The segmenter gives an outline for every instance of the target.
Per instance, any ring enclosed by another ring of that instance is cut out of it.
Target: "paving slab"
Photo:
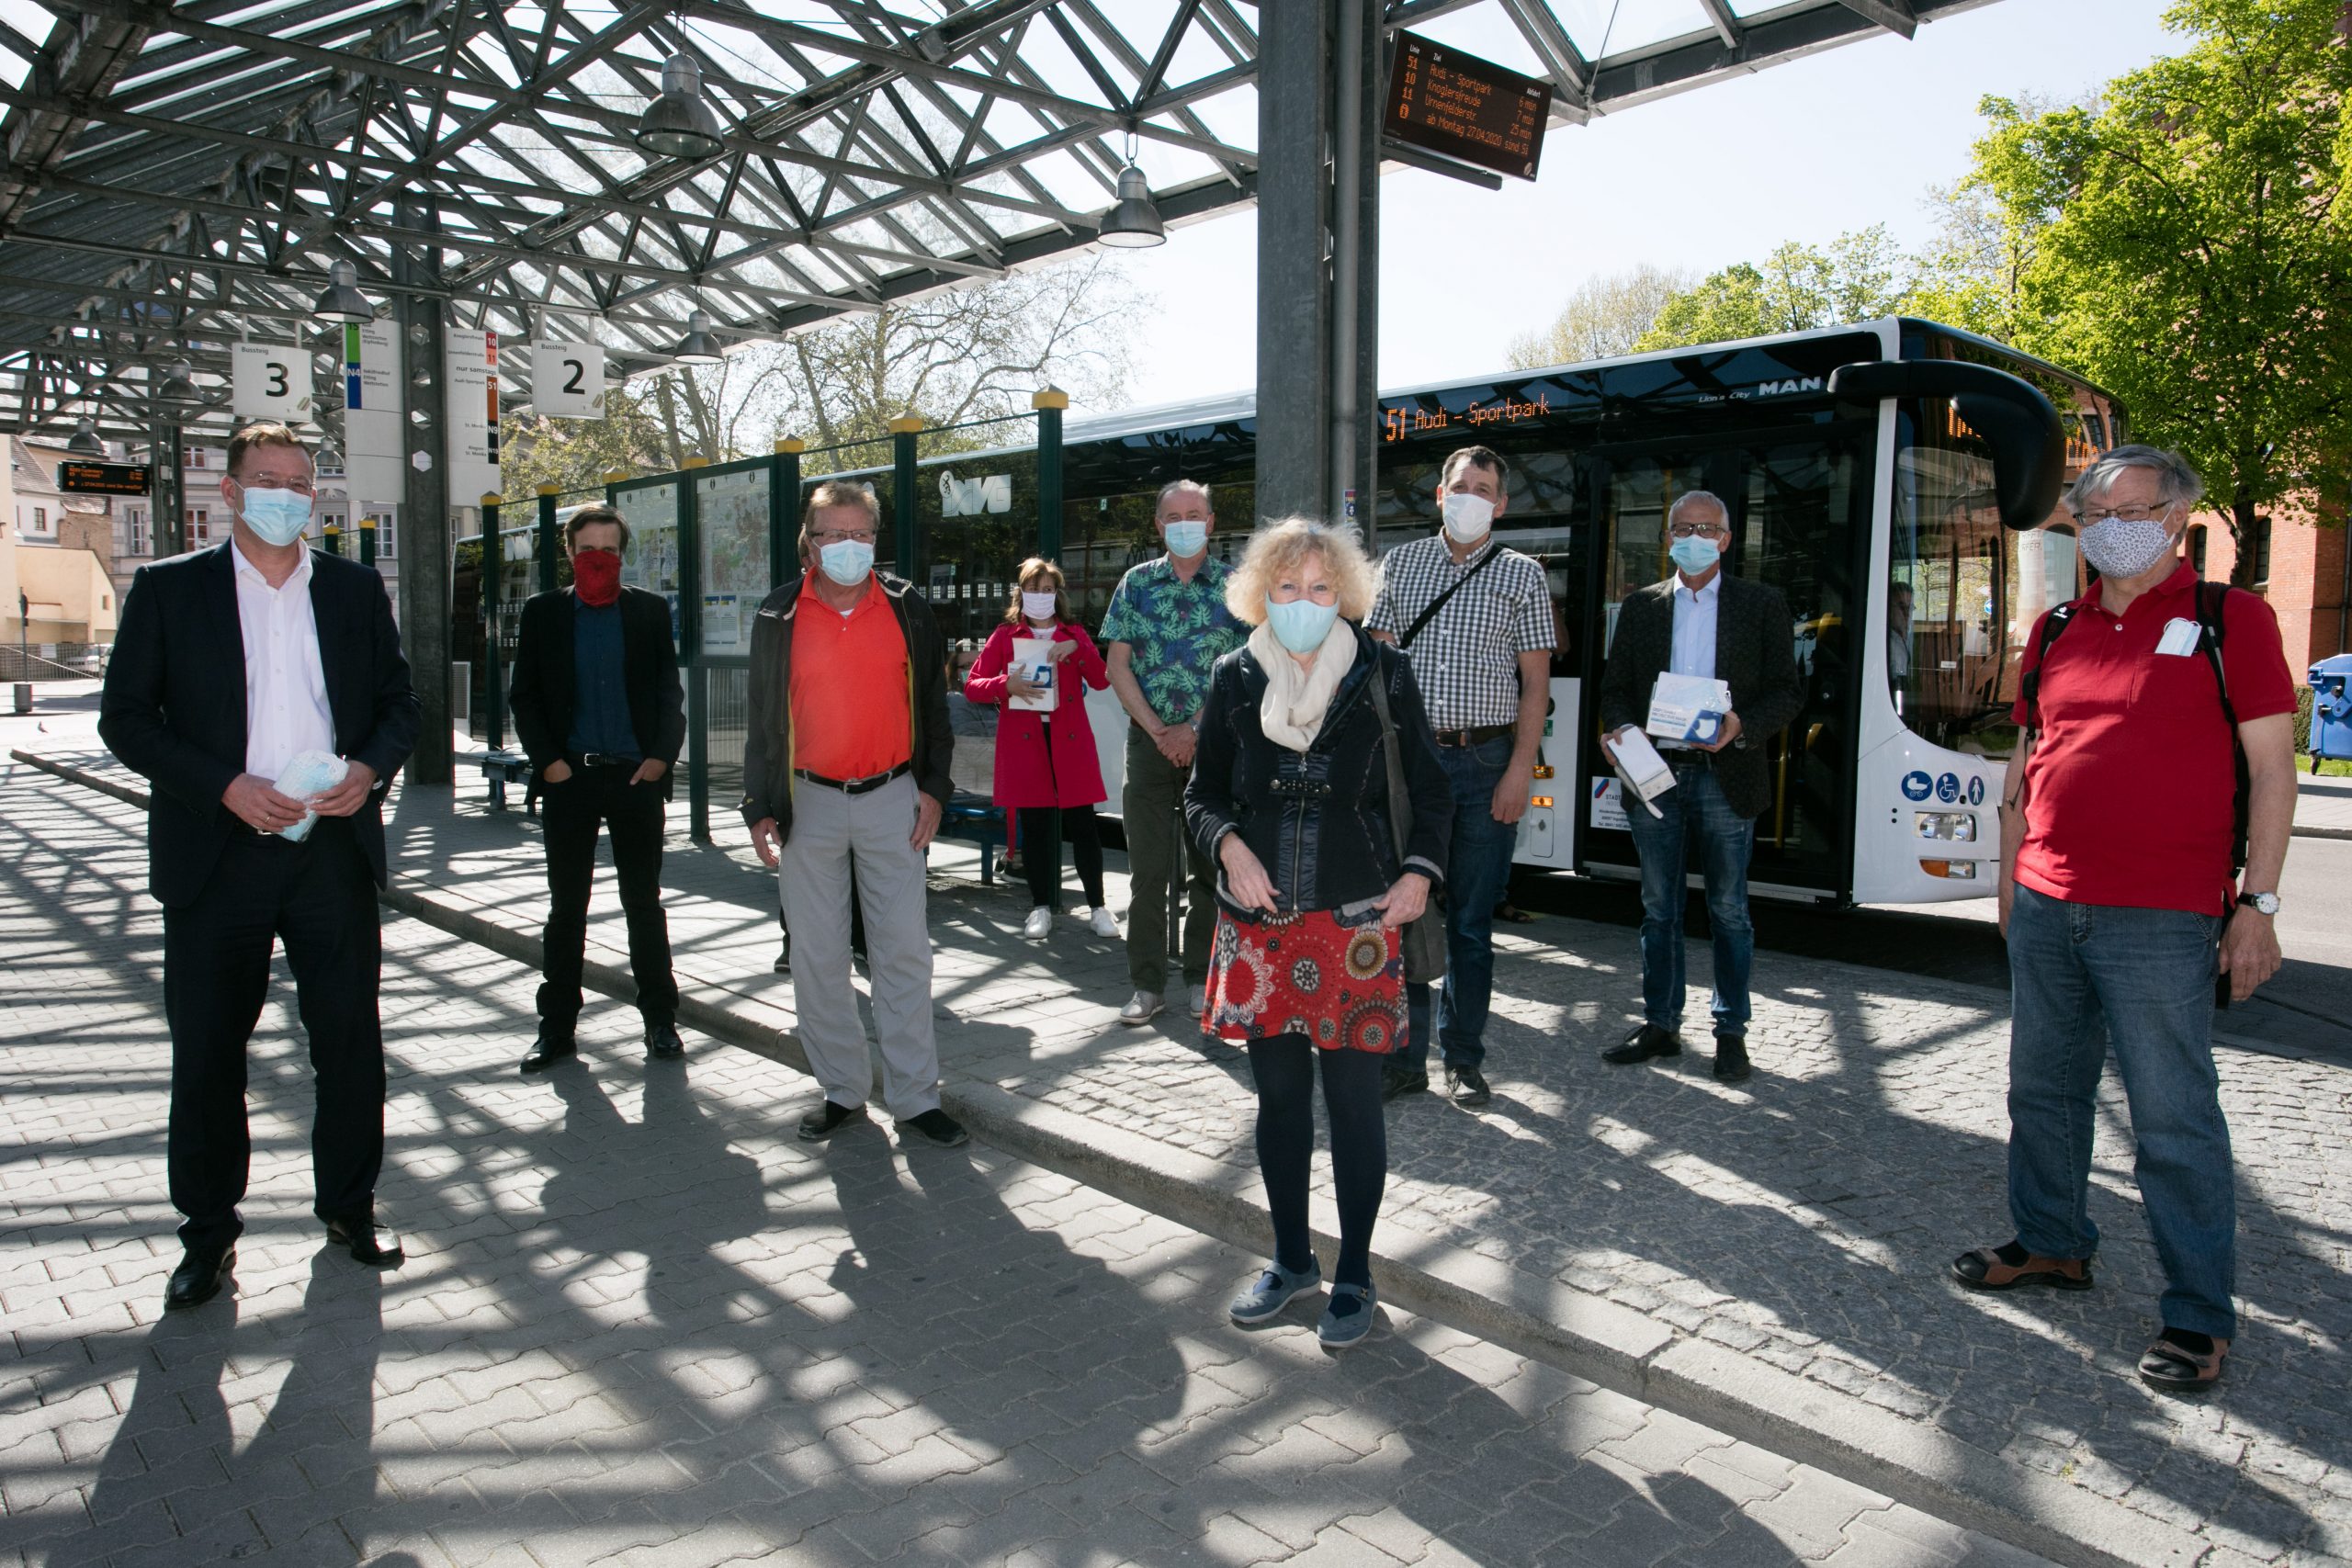
[[[792,1135],[808,1082],[784,1065],[699,1039],[684,1062],[645,1063],[626,1013],[602,1007],[582,1022],[583,1062],[530,1080],[514,1072],[514,1041],[529,1035],[535,976],[501,955],[405,917],[385,922],[389,1159],[379,1203],[408,1242],[406,1266],[379,1273],[325,1246],[308,1213],[309,1072],[283,965],[250,1051],[254,1169],[232,1289],[202,1308],[164,1315],[162,1285],[176,1256],[162,1170],[170,1048],[160,1009],[160,932],[130,806],[17,768],[0,780],[0,935],[13,983],[0,998],[0,1288],[12,1292],[0,1354],[0,1562],[52,1567],[246,1561],[421,1568],[916,1563],[1509,1563],[1607,1528],[1640,1548],[1578,1562],[1779,1562],[1791,1537],[1910,1568],[2013,1561],[2003,1545],[1393,1306],[1370,1341],[1338,1357],[1318,1349],[1306,1311],[1244,1331],[1220,1307],[1254,1257],[984,1144],[952,1151],[898,1144],[885,1122],[813,1147]],[[1643,1471],[1600,1451],[1654,1423],[1706,1456],[1706,1470],[1660,1449]],[[1581,1513],[1536,1493],[1574,1485]]]

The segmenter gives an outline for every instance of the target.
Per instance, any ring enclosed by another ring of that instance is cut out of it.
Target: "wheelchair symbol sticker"
[[[1956,773],[1945,773],[1936,780],[1935,792],[1939,801],[1948,804],[1955,803],[1961,798],[1962,787]]]

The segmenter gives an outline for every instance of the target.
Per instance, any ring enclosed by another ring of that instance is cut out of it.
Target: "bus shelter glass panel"
[[[915,581],[932,602],[941,630],[961,662],[967,662],[1001,621],[1012,599],[1019,566],[1038,554],[1039,521],[1035,451],[1024,449],[976,457],[963,454],[937,460],[920,470],[917,501],[920,521]]]
[[[682,573],[678,482],[674,480],[616,489],[612,502],[628,525],[629,541],[623,553],[622,581],[627,584],[662,594],[671,605],[673,639],[677,641],[681,634]]]
[[[875,551],[875,564],[877,570],[895,571],[898,531],[895,523],[895,474],[890,468],[868,468],[825,474],[805,474],[787,536],[797,543],[799,536],[801,518],[816,488],[825,483],[846,483],[863,487],[874,495],[880,518]]]
[[[743,793],[743,762],[748,727],[748,663],[713,665],[699,674],[707,683],[704,735],[700,739],[707,771],[709,799],[721,833],[731,821]]]
[[[753,616],[769,590],[769,519],[772,474],[767,464],[695,476],[695,521],[699,556],[700,655],[705,658],[748,658]]]

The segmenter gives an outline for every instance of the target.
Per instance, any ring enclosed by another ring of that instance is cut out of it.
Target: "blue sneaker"
[[[1325,1347],[1340,1347],[1352,1344],[1366,1337],[1372,1325],[1377,1296],[1373,1286],[1340,1283],[1331,1286],[1329,1303],[1317,1325],[1317,1338]]]
[[[1308,1269],[1295,1272],[1283,1269],[1278,1263],[1270,1263],[1253,1285],[1228,1303],[1228,1311],[1234,1323],[1253,1325],[1276,1315],[1295,1295],[1320,1286],[1319,1265],[1311,1264]]]

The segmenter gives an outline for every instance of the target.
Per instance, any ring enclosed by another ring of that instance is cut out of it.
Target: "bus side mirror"
[[[1955,360],[1855,362],[1837,367],[1828,385],[1833,397],[1852,402],[1874,402],[1886,397],[1950,401],[1961,419],[1990,446],[1993,454],[1996,507],[2003,525],[2015,531],[2039,527],[2050,518],[2064,481],[2064,439],[2059,415],[2047,397],[2025,379],[1990,367]]]

